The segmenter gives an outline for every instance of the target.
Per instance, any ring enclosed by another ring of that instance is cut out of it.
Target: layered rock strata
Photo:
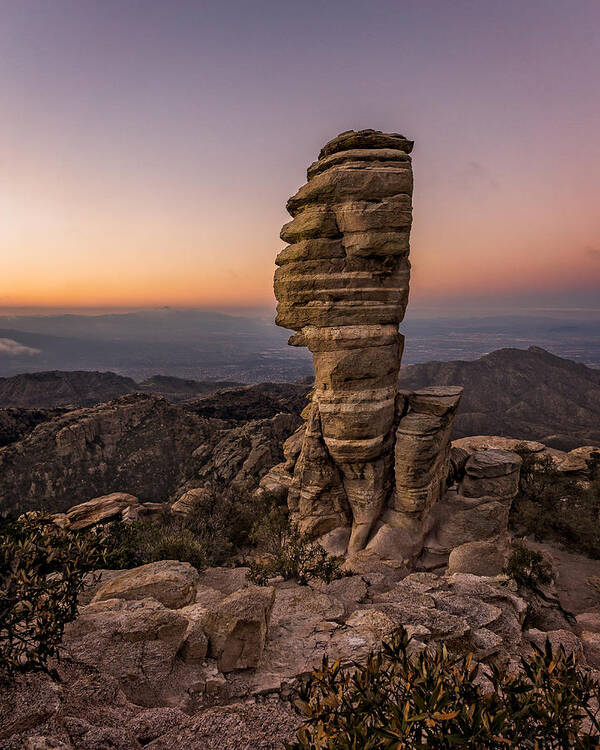
[[[423,391],[420,395],[398,395],[397,383],[403,345],[398,326],[404,316],[409,290],[409,238],[412,219],[412,142],[400,135],[369,130],[343,133],[324,146],[317,161],[308,168],[308,182],[286,203],[293,220],[284,226],[280,237],[290,244],[278,255],[274,287],[278,303],[276,324],[296,331],[289,344],[308,347],[314,359],[315,384],[307,427],[289,491],[289,506],[302,529],[317,537],[339,526],[352,525],[348,551],[354,554],[365,547],[380,518],[389,527],[415,530],[439,494],[439,486],[447,458],[450,427],[460,396],[459,389]]]

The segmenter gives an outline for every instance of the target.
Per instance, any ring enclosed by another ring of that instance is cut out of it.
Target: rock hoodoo
[[[296,463],[288,497],[291,510],[302,529],[317,537],[338,527],[351,527],[348,553],[360,552],[375,535],[411,550],[422,545],[425,514],[441,493],[452,421],[460,398],[461,388],[427,389],[415,394],[399,394],[397,384],[404,339],[398,330],[408,302],[410,268],[409,255],[413,181],[410,153],[413,143],[402,135],[368,130],[342,133],[324,146],[317,161],[308,168],[308,181],[286,204],[293,219],[282,228],[281,238],[290,244],[278,254],[274,287],[278,303],[277,324],[296,331],[289,344],[308,347],[314,357],[315,387],[301,451]]]

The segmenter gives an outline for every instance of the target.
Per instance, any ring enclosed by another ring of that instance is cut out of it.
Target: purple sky
[[[117,0],[12,0],[0,4],[0,307],[201,306],[269,305],[272,301],[272,272],[286,200],[305,180],[305,170],[323,143],[342,130],[369,127],[402,132],[415,140],[415,175],[412,304],[418,308],[600,308],[600,4],[599,0],[383,2],[327,1],[163,2]]]

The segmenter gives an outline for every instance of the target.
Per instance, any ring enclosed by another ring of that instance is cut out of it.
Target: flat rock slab
[[[200,585],[214,589],[228,595],[239,589],[248,585],[247,576],[249,568],[245,567],[232,568],[230,567],[212,567],[204,570],[200,573],[199,580]]]
[[[137,567],[127,571],[101,585],[92,601],[97,602],[110,599],[122,599],[133,600],[151,597],[170,609],[176,609],[194,603],[199,576],[196,569],[188,563],[169,560],[165,560]]]
[[[465,468],[466,473],[471,476],[477,478],[490,478],[502,476],[510,474],[519,470],[522,462],[520,457],[516,454],[509,451],[496,449],[489,449],[491,450],[477,451],[472,454],[466,463]]]

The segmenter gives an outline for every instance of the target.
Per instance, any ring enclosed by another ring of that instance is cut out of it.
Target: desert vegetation
[[[552,567],[542,553],[529,547],[521,539],[512,544],[512,550],[507,562],[504,572],[516,582],[518,586],[534,590],[543,585],[549,584],[552,579]]]
[[[322,546],[301,532],[295,524],[287,526],[281,526],[278,536],[274,534],[269,535],[271,543],[269,548],[261,550],[263,555],[258,559],[250,561],[249,580],[259,585],[265,585],[271,577],[281,576],[285,580],[294,580],[301,585],[307,585],[310,580],[317,579],[328,583],[343,576],[340,559],[328,554]],[[262,536],[262,529],[258,534]],[[277,546],[273,543],[278,541]]]
[[[272,509],[267,500],[257,505],[246,488],[225,490],[213,488],[202,497],[196,498],[185,514],[173,514],[168,508],[153,520],[130,523],[114,522],[108,526],[106,564],[110,568],[129,568],[163,559],[175,559],[192,564],[199,570],[207,566],[223,564],[232,560],[249,541],[252,528]]]
[[[0,680],[7,680],[22,672],[51,671],[48,660],[59,655],[65,625],[76,618],[78,594],[82,591],[86,574],[102,565],[104,558],[104,543],[102,531],[79,533],[59,528],[44,514],[30,513],[13,522],[5,523],[0,531]]]
[[[519,494],[512,506],[512,526],[520,534],[532,535],[536,540],[559,543],[571,550],[595,558],[600,558],[600,530],[598,524],[600,513],[600,453],[594,454],[588,464],[590,480],[583,483],[579,477],[572,477],[558,471],[550,455],[538,456],[521,445],[517,450],[523,461],[520,480]]]
[[[593,679],[578,669],[579,654],[565,654],[561,647],[554,652],[547,641],[544,649],[534,647],[533,656],[522,659],[520,671],[512,674],[493,666],[480,667],[470,655],[454,656],[444,647],[421,650],[411,655],[410,638],[402,628],[363,664],[344,669],[339,662],[330,665],[325,659],[322,669],[314,672],[296,704],[307,719],[291,748],[295,750],[319,750],[327,748],[376,750],[467,747],[482,750],[498,750],[511,747],[537,749],[598,748],[598,701],[600,687]]]

